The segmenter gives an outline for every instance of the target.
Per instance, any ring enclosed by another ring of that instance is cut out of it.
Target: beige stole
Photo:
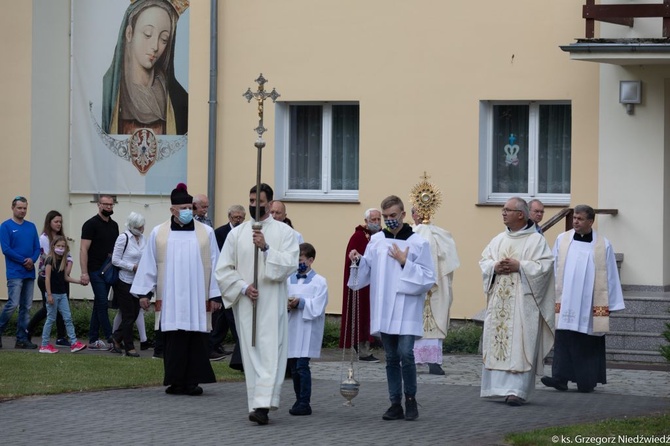
[[[606,247],[603,237],[594,231],[595,238],[594,253],[595,275],[592,309],[593,319],[593,332],[609,332],[609,305],[608,284],[606,254]],[[558,264],[556,276],[556,302],[555,306],[556,326],[557,328],[560,315],[565,263],[569,247],[573,241],[574,229],[564,233],[558,251]]]
[[[163,287],[164,283],[163,278],[165,270],[167,243],[171,230],[171,219],[160,226],[156,236],[156,248],[157,278],[155,308],[155,329],[159,329],[160,315],[162,305]],[[210,284],[212,271],[212,267],[210,259],[210,252],[209,237],[205,229],[203,224],[194,220],[195,228],[195,232],[200,248],[200,252],[204,275],[205,302],[207,315],[207,327],[211,331],[211,312],[209,298]]]

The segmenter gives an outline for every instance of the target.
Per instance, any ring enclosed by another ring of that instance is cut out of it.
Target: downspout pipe
[[[210,204],[208,212],[208,216],[214,222],[216,214],[216,166],[217,104],[218,51],[218,0],[211,0],[210,15],[210,76],[209,99],[209,127],[208,150],[208,168],[207,193]]]

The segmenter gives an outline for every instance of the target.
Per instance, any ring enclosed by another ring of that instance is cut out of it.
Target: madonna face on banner
[[[72,192],[92,192],[103,190],[119,193],[160,194],[186,175],[186,157],[188,122],[188,0],[114,0],[93,6],[85,0],[73,0],[73,110],[70,183]]]

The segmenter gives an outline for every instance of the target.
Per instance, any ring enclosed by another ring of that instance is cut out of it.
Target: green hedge
[[[70,300],[70,308],[77,338],[83,341],[87,340],[93,304],[92,300],[80,301]],[[152,310],[145,313],[145,324],[148,339],[153,339],[154,333],[154,328],[155,314]],[[15,336],[16,332],[16,326],[18,315],[18,308],[17,308],[7,325],[3,334],[5,336]],[[30,313],[31,317],[43,306],[41,301],[34,300]],[[34,329],[33,338],[40,337],[43,326],[43,321]],[[111,324],[118,310],[112,309],[111,308],[108,312]],[[56,337],[56,326],[52,328],[52,337]],[[135,338],[139,339],[136,327],[135,328]]]
[[[479,352],[480,341],[482,334],[482,326],[472,322],[467,322],[463,324],[453,323],[443,344],[443,352],[457,354],[475,354]],[[70,306],[76,333],[79,339],[86,339],[88,335],[91,314],[93,304],[92,300],[80,301],[70,300]],[[338,348],[340,335],[340,319],[336,316],[326,316],[322,348]],[[154,329],[155,311],[151,310],[145,313],[145,323],[148,339],[154,339]],[[4,332],[4,336],[15,336],[18,311],[16,309]],[[31,310],[31,316],[42,306],[41,302],[34,301]],[[33,334],[34,337],[40,337],[43,323],[40,323]],[[234,343],[229,332],[223,343],[229,345]],[[117,310],[109,309],[110,322],[112,322]],[[55,326],[52,330],[52,338],[56,333]],[[139,340],[139,337],[135,326],[135,337]]]

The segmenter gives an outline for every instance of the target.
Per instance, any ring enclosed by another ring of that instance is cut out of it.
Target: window
[[[479,200],[483,203],[503,203],[512,196],[532,197],[541,199],[545,204],[566,204],[570,202],[571,162],[571,105],[567,102],[499,102],[481,101],[480,106],[480,153]]]
[[[357,201],[359,182],[359,105],[355,103],[277,103],[276,132],[276,194],[278,199],[298,199],[322,201]]]

